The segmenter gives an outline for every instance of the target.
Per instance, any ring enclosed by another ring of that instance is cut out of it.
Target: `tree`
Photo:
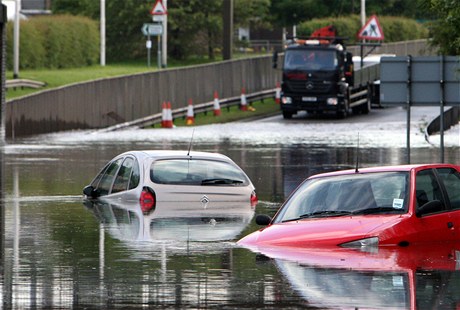
[[[439,46],[439,52],[443,55],[460,55],[460,2],[449,0],[420,0],[421,8],[430,12],[436,17],[430,24],[431,25],[430,30],[433,45]]]

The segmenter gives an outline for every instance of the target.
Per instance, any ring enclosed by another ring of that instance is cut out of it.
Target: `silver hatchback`
[[[120,154],[107,163],[90,184],[84,188],[83,193],[88,198],[95,199],[99,198],[114,199],[120,202],[139,201],[147,209],[154,207],[157,201],[192,201],[204,204],[218,201],[249,202],[253,205],[257,204],[257,198],[253,184],[243,170],[227,156],[218,153],[156,150],[149,151],[131,151]]]

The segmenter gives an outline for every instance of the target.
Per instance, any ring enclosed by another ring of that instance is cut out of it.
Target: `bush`
[[[409,40],[428,38],[428,29],[423,25],[412,19],[400,17],[383,16],[378,18],[381,27],[384,34],[384,42],[388,43]],[[348,17],[316,19],[306,22],[300,24],[297,29],[299,36],[309,36],[316,29],[329,25],[333,25],[337,28],[339,36],[349,38],[348,43],[355,43],[357,40],[357,35],[361,27],[360,17],[356,15],[352,15]]]
[[[58,15],[56,16],[47,16],[33,17],[27,20],[22,20],[20,26],[20,32],[19,63],[21,69],[34,68],[65,68],[85,66],[95,64],[99,58],[99,26],[97,22],[85,17],[81,17],[66,15]],[[7,23],[7,66],[10,71],[13,66],[13,23]]]

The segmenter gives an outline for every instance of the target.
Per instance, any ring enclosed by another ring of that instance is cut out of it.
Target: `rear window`
[[[249,180],[242,170],[236,166],[226,162],[210,160],[196,159],[173,159],[169,160],[160,160],[152,163],[150,174],[151,179],[154,183],[163,184],[190,185],[205,185],[228,186],[244,186],[249,184]]]

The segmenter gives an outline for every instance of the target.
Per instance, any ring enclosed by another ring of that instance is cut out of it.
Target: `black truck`
[[[284,119],[289,119],[299,111],[306,111],[311,114],[333,112],[337,117],[344,118],[351,112],[356,113],[368,113],[371,107],[367,85],[354,85],[354,75],[352,54],[347,51],[342,39],[333,37],[322,38],[318,36],[304,40],[294,39],[289,42],[284,51],[284,60],[282,70],[282,78],[280,98],[280,104]],[[273,67],[277,68],[278,56],[275,52],[273,60]]]

